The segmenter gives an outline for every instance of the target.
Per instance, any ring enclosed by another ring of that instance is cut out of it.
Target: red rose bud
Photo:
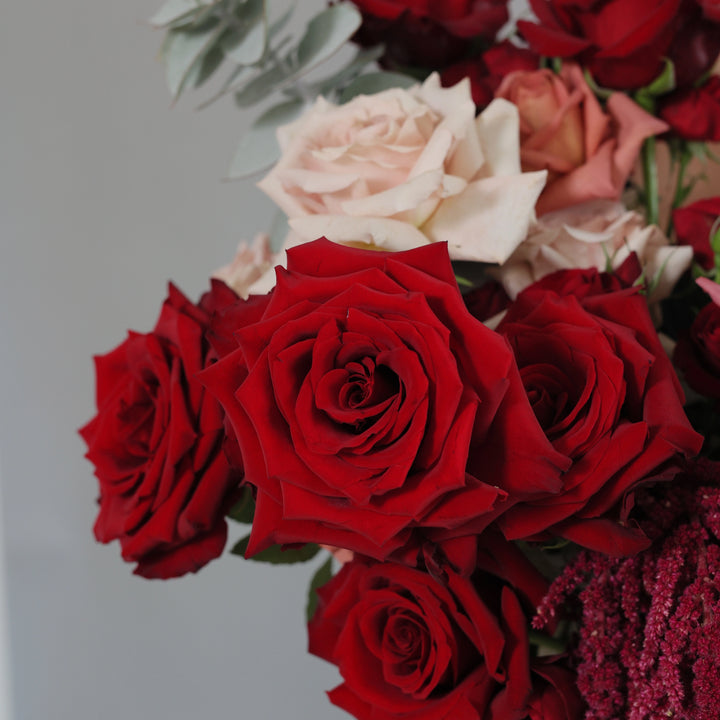
[[[704,396],[720,401],[720,306],[711,302],[700,311],[689,330],[680,336],[674,352],[674,362],[683,374],[685,380],[692,389]]]
[[[572,674],[551,664],[530,663],[526,616],[515,592],[493,575],[480,572],[468,579],[448,571],[444,584],[429,574],[392,563],[366,564],[357,560],[344,566],[319,592],[318,608],[308,627],[310,652],[338,666],[344,682],[328,694],[332,702],[360,720],[436,720],[497,718],[501,720],[523,720],[527,718],[551,720],[573,720],[581,717]],[[570,712],[546,713],[548,707],[567,708]]]
[[[700,88],[694,88],[674,93],[663,102],[660,109],[660,115],[670,126],[673,131],[682,138],[689,140],[706,141],[720,141],[720,77],[713,75]]]
[[[689,205],[673,210],[673,220],[678,244],[687,245],[693,248],[695,260],[706,270],[712,270],[715,266],[715,252],[712,246],[712,236],[713,228],[720,215],[720,196],[699,200]]]
[[[603,292],[598,271],[560,271],[531,286],[510,306],[498,329],[512,345],[527,394],[537,417],[555,449],[572,459],[572,466],[565,474],[563,491],[531,502],[518,503],[499,518],[498,524],[509,539],[539,538],[546,534],[563,536],[581,545],[614,555],[631,554],[647,544],[644,536],[626,525],[629,494],[651,473],[678,453],[696,454],[702,445],[702,438],[692,430],[683,410],[684,399],[675,373],[660,344],[643,297],[636,288]]]
[[[219,404],[196,379],[198,373],[216,358],[205,334],[213,312],[238,300],[236,294],[217,280],[197,307],[172,285],[153,333],[130,333],[126,341],[108,354],[96,357],[98,414],[79,431],[88,446],[87,458],[94,464],[100,490],[99,511],[94,531],[100,542],[119,540],[124,560],[137,563],[135,573],[148,578],[168,578],[194,572],[223,552],[227,531],[224,516],[235,497],[243,473],[231,467],[223,451],[224,414]]]
[[[555,492],[568,459],[553,450],[532,413],[507,343],[469,314],[458,290],[445,244],[438,243],[405,252],[389,253],[354,249],[320,240],[288,250],[288,270],[277,269],[277,284],[260,319],[246,325],[241,317],[233,319],[221,334],[234,337],[239,347],[202,373],[202,381],[224,406],[241,448],[247,482],[258,488],[256,510],[248,552],[253,554],[274,543],[317,542],[384,559],[396,553],[409,561],[426,540],[440,541],[482,531],[510,498],[514,501]]]

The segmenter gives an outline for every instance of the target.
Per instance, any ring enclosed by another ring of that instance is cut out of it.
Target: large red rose
[[[689,205],[684,206],[673,211],[673,220],[678,244],[692,246],[695,260],[705,269],[709,270],[715,268],[715,255],[711,245],[711,235],[713,227],[720,217],[720,196],[716,196],[699,200]]]
[[[137,563],[135,573],[148,578],[169,578],[195,571],[220,554],[226,541],[227,530],[224,515],[235,496],[242,472],[231,467],[223,451],[224,415],[220,406],[198,381],[196,375],[216,357],[205,335],[214,311],[238,300],[234,292],[216,280],[197,307],[172,285],[154,330],[147,334],[130,333],[124,342],[108,354],[96,357],[98,414],[80,430],[99,481],[99,512],[93,532],[101,543],[119,539],[124,560]]]
[[[538,690],[533,694],[526,618],[516,593],[494,576],[481,572],[468,579],[447,570],[445,584],[426,572],[391,563],[369,564],[357,560],[345,565],[335,577],[320,590],[318,607],[309,627],[309,651],[338,666],[344,682],[329,693],[330,700],[360,720],[522,720],[527,717],[564,720],[580,714],[543,714],[543,692],[558,688],[542,679]],[[561,685],[557,693],[574,690]]]
[[[588,69],[599,84],[614,89],[636,89],[647,85],[662,72],[664,59],[669,54],[676,66],[676,81],[683,87],[693,83],[710,68],[720,47],[717,27],[701,18],[700,9],[695,0],[582,0],[529,0],[538,22],[518,21],[518,27],[534,51],[549,57],[575,58]]]
[[[482,531],[506,503],[556,491],[559,473],[568,460],[553,450],[533,416],[507,343],[468,314],[459,293],[444,243],[399,253],[359,250],[320,240],[289,250],[287,271],[278,268],[276,286],[259,321],[247,324],[235,317],[222,334],[235,337],[239,347],[203,373],[203,381],[224,406],[240,444],[247,481],[257,488],[257,502],[248,553],[253,554],[274,543],[319,542],[383,559],[394,553],[413,563],[413,553],[426,539],[439,540]]]
[[[683,411],[683,395],[672,367],[661,346],[643,297],[636,287],[606,292],[592,290],[603,284],[589,277],[578,296],[562,292],[573,285],[568,279],[601,275],[595,271],[563,271],[550,275],[521,293],[498,327],[513,348],[523,382],[539,421],[556,450],[573,459],[572,467],[565,473],[563,491],[532,502],[516,504],[497,521],[507,538],[518,539],[555,534],[609,554],[624,554],[640,550],[646,543],[644,536],[625,525],[634,487],[678,453],[696,454],[703,439],[693,431]]]

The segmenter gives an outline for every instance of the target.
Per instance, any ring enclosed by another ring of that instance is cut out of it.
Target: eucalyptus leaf
[[[293,2],[277,19],[270,23],[268,30],[268,34],[269,38],[273,38],[285,28],[293,13],[296,5]]]
[[[308,543],[297,548],[293,547],[284,549],[279,545],[273,545],[247,559],[259,562],[264,562],[272,564],[292,564],[300,562],[305,562],[313,558],[320,550],[320,546],[312,543]],[[248,535],[237,542],[231,550],[232,554],[239,555],[244,557],[249,543],[250,536]]]
[[[331,95],[337,91],[341,91],[343,87],[349,83],[370,63],[374,62],[380,58],[384,52],[384,46],[374,46],[367,48],[360,48],[346,65],[336,73],[312,85],[312,90],[318,95]]]
[[[358,76],[340,95],[340,102],[344,104],[356,96],[374,94],[392,88],[401,88],[406,89],[417,84],[416,80],[406,75],[390,72],[379,71]]]
[[[166,67],[166,79],[173,98],[177,98],[187,84],[187,80],[193,69],[212,48],[222,35],[225,29],[224,23],[216,22],[206,30],[189,32],[177,30],[169,30],[162,50],[162,54]],[[200,73],[196,69],[196,78]]]
[[[235,103],[242,108],[251,106],[258,103],[286,84],[287,80],[293,76],[294,72],[294,68],[286,67],[280,64],[272,65],[267,69],[254,77],[247,84],[236,92],[235,97]]]
[[[200,8],[207,4],[199,0],[169,0],[150,18],[149,23],[156,28],[161,28],[195,13]]]
[[[297,47],[289,49],[283,57],[274,59],[274,63],[237,91],[234,102],[240,107],[246,107],[258,103],[274,92],[279,91],[294,83],[305,74],[332,56],[354,34],[361,22],[361,16],[357,9],[345,2],[328,8],[311,19]],[[298,86],[296,94],[306,97],[313,93]]]
[[[276,162],[281,153],[276,137],[276,131],[279,126],[286,124],[297,118],[304,107],[304,102],[298,99],[294,99],[272,107],[260,116],[241,140],[230,168],[228,175],[228,179],[239,179],[266,169]]]
[[[356,31],[360,27],[362,20],[360,12],[351,3],[341,3],[326,9],[311,20],[297,48],[297,59],[300,67],[309,69],[323,62],[333,55]]]
[[[321,565],[312,578],[308,591],[308,596],[306,610],[306,618],[309,623],[312,619],[317,607],[318,599],[317,590],[328,582],[332,577],[332,555]]]
[[[267,39],[267,21],[265,11],[265,0],[246,0],[238,14],[239,18],[238,23],[232,26],[232,31],[223,43],[223,51],[227,57],[240,65],[251,65],[260,61],[264,55]]]

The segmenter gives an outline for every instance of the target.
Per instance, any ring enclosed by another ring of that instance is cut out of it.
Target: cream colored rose
[[[436,241],[447,241],[452,259],[502,263],[525,237],[534,213],[534,206],[546,179],[546,171],[521,173],[519,151],[519,127],[516,107],[506,101],[496,100],[476,119],[468,79],[451,88],[442,88],[437,74],[431,75],[422,85],[406,90],[396,88],[368,96],[359,96],[340,107],[320,98],[306,114],[277,133],[283,155],[271,172],[258,185],[287,213],[292,230],[305,242],[323,236],[340,243],[361,243],[387,250],[403,250]]]
[[[656,302],[668,296],[679,278],[692,263],[692,248],[670,245],[666,236],[656,225],[646,226],[641,214],[628,210],[620,203],[602,200],[584,203],[543,215],[531,230],[527,238],[502,267],[491,272],[502,283],[509,296],[514,299],[523,289],[548,274],[561,269],[584,268],[607,269],[608,264],[614,269],[618,268],[632,252],[637,253],[646,278],[652,289],[648,302]]]
[[[251,246],[244,240],[239,243],[235,256],[231,263],[216,270],[213,276],[223,281],[243,298],[247,298],[250,293],[261,293],[269,291],[274,283],[274,272],[272,275],[270,287],[259,287],[259,280],[270,277],[270,273],[278,258],[271,251],[269,235],[259,232],[255,237]]]

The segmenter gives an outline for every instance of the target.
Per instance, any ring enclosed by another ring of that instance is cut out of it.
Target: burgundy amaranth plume
[[[661,716],[687,720],[710,720],[720,716],[720,465],[703,460],[687,465],[672,483],[640,492],[638,499],[638,519],[654,543],[649,550],[628,559],[613,558],[584,551],[553,584],[533,623],[536,628],[543,628],[564,607],[578,606],[579,636],[575,653],[579,688],[587,705],[586,720],[621,718],[628,720],[655,720]]]

